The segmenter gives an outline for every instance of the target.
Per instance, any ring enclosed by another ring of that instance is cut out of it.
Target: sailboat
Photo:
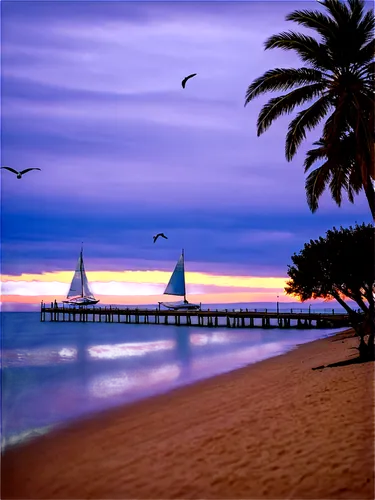
[[[73,277],[67,297],[67,300],[62,301],[65,303],[81,306],[86,305],[91,305],[95,304],[99,302],[94,296],[89,286],[88,280],[86,274],[84,266],[83,257],[83,248],[81,248],[77,266]]]
[[[159,306],[162,305],[168,309],[179,310],[200,309],[200,305],[194,304],[189,303],[186,298],[185,276],[184,263],[184,250],[182,250],[182,254],[178,260],[167,286],[164,292],[165,295],[173,295],[182,296],[185,298],[182,301],[173,303],[167,302],[159,302]]]

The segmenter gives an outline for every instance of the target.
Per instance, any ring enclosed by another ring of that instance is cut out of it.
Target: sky
[[[325,195],[316,214],[310,212],[305,199],[303,164],[304,153],[319,136],[319,129],[309,134],[295,159],[288,164],[284,155],[285,136],[291,116],[279,118],[263,136],[256,137],[256,120],[261,107],[272,95],[263,96],[244,107],[245,92],[252,80],[271,68],[302,66],[296,55],[278,50],[264,51],[263,44],[270,35],[295,27],[284,16],[298,8],[321,9],[317,1],[175,2],[5,1],[1,3],[2,109],[1,164],[20,170],[30,167],[40,167],[19,180],[10,172],[1,170],[1,229],[2,303],[34,304],[66,296],[83,241],[85,265],[93,291],[102,303],[155,303],[161,296],[183,247],[185,251],[187,290],[195,302],[218,303],[257,301],[293,300],[283,294],[290,256],[301,249],[304,243],[323,234],[331,227],[372,221],[364,195],[360,194],[353,205],[346,202],[339,208]],[[180,80],[192,72],[198,74],[182,89]],[[163,231],[169,239],[153,242],[152,235]]]

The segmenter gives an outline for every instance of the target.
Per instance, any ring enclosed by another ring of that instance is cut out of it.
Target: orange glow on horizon
[[[265,277],[218,275],[194,272],[185,274],[188,285],[188,294],[191,302],[196,303],[211,304],[245,302],[275,302],[277,294],[289,303],[293,299],[286,296],[284,290],[286,283],[286,278],[278,277]],[[117,304],[126,305],[137,305],[156,304],[160,301],[165,300],[162,290],[170,278],[171,273],[162,271],[138,271],[108,272],[103,271],[87,273],[90,283],[98,288],[95,295],[103,305]],[[2,279],[4,290],[2,297],[2,303],[12,302],[28,304],[38,304],[43,300],[47,303],[55,299],[60,302],[67,297],[62,295],[62,285],[68,285],[72,279],[73,273],[69,271],[37,274],[22,274],[18,276],[4,275]],[[197,287],[196,293],[189,293],[189,285]],[[21,285],[5,289],[7,283]],[[49,285],[41,290],[38,283]],[[160,292],[155,289],[156,284],[160,286]],[[199,291],[199,286],[207,288]]]
[[[191,285],[211,285],[221,287],[252,288],[260,288],[283,289],[286,283],[287,277],[267,277],[245,276],[217,275],[207,273],[189,272],[185,273],[186,282]],[[125,271],[121,272],[105,271],[96,271],[92,272],[86,272],[89,282],[123,282],[134,283],[167,284],[172,272],[160,271]],[[16,282],[20,281],[25,282],[51,282],[70,283],[74,273],[70,271],[59,271],[59,272],[36,274],[6,275],[1,276],[1,282]]]
[[[286,295],[284,290],[288,277],[267,277],[216,275],[207,273],[187,272],[186,277],[189,301],[193,303],[201,303],[206,306],[213,304],[247,303],[258,302],[281,303],[302,302],[298,297]],[[133,271],[113,272],[99,271],[87,273],[90,283],[96,285],[98,291],[102,282],[101,293],[95,293],[95,297],[100,300],[98,306],[116,304],[125,306],[144,305],[157,305],[159,301],[165,301],[166,297],[155,289],[155,284],[166,285],[172,273],[161,271]],[[56,299],[59,302],[66,299],[66,295],[61,295],[63,290],[71,281],[74,272],[68,271],[63,271],[39,274],[22,274],[17,276],[7,275],[2,275],[2,284],[14,283],[13,287],[5,289],[1,299],[1,303],[33,304],[38,305],[42,300],[47,304]],[[189,293],[189,285],[195,285],[197,293]],[[46,283],[42,290],[38,287],[38,283]],[[168,301],[181,300],[169,296]],[[208,287],[199,291],[199,285]],[[132,288],[132,284],[137,285],[136,289]],[[162,285],[158,289],[163,290]]]

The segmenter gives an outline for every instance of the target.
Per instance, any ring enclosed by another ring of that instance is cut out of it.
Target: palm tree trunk
[[[369,336],[367,345],[368,345],[369,354],[369,358],[374,361],[375,357],[375,348],[374,344],[375,338],[375,312],[373,304],[370,307],[368,315],[369,319]]]
[[[364,186],[364,188],[366,196],[372,215],[374,222],[375,220],[375,192],[373,183],[372,179],[369,174],[368,176],[366,186]]]
[[[369,360],[373,361],[375,358],[374,333],[375,325],[374,311],[369,309],[369,314],[366,316],[364,321],[361,326],[362,332],[360,342],[359,351],[360,357],[364,360]],[[367,344],[364,339],[367,334],[368,336]]]

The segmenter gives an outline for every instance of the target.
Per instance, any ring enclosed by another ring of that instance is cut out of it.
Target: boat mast
[[[81,295],[82,299],[84,297],[83,284],[83,247],[81,247],[80,260],[80,266],[81,284]]]
[[[184,260],[184,249],[182,249],[182,256],[183,266],[184,278],[185,276]],[[184,295],[184,300],[185,304],[187,302],[186,295],[186,285],[184,291],[185,292]]]

